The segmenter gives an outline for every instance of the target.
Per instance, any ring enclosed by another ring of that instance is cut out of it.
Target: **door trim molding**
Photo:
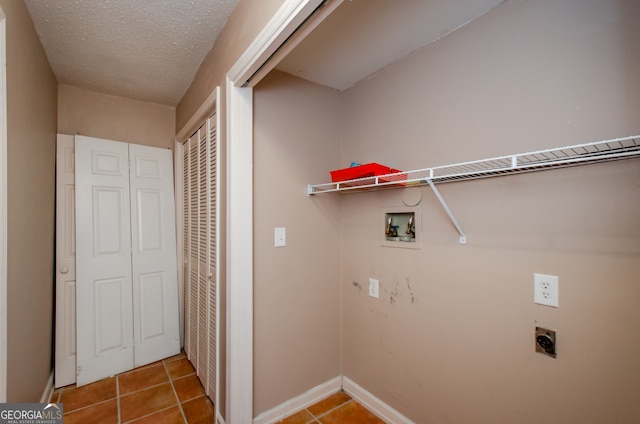
[[[286,0],[273,17],[228,72],[227,76],[235,86],[244,86],[253,87],[265,76],[292,50],[330,14],[345,0]]]
[[[252,423],[253,417],[253,201],[253,86],[274,67],[283,56],[285,51],[294,47],[334,9],[344,0],[328,0],[325,5],[327,11],[315,13],[326,0],[285,0],[276,13],[227,73],[226,78],[226,87],[227,210],[227,258],[227,339],[226,420],[229,424]],[[304,30],[299,31],[304,22]]]
[[[226,210],[227,222],[226,244],[227,252],[226,260],[227,268],[227,399],[227,423],[251,423],[253,416],[253,236],[253,96],[253,89],[236,87],[227,79],[227,141],[226,152],[227,175],[226,190],[227,206]]]
[[[235,86],[243,86],[262,67],[268,62],[270,57],[279,49],[296,30],[313,12],[324,0],[286,0],[272,18],[231,68],[227,75]],[[248,86],[256,85],[256,81]]]

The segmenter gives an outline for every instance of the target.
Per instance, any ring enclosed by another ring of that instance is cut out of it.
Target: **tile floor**
[[[379,424],[386,423],[353,399],[346,393],[341,391],[333,395],[310,406],[303,410],[280,421],[279,424]]]
[[[79,388],[74,385],[56,389],[50,401],[64,403],[64,424],[88,423],[112,424],[214,424],[214,408],[197,378],[193,367],[183,353],[169,358]],[[279,424],[384,424],[384,422],[353,399],[347,393],[340,391],[280,421]]]
[[[183,353],[170,358],[109,378],[79,388],[74,385],[54,390],[51,401],[64,403],[64,424],[87,423],[122,424],[126,423],[145,424],[207,424],[214,423],[214,408],[196,376],[194,369]]]

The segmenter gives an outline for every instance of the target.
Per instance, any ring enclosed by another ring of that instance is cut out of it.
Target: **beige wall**
[[[6,15],[7,35],[8,181],[8,283],[7,398],[8,402],[38,402],[43,393],[52,368],[51,354],[53,289],[55,158],[57,84],[23,1],[0,0],[0,6]]]
[[[255,361],[254,416],[332,377],[341,367],[344,374],[418,423],[506,422],[533,423],[546,419],[542,412],[554,414],[551,422],[635,422],[640,416],[635,398],[640,342],[636,326],[640,319],[638,279],[640,275],[639,168],[637,160],[440,186],[442,192],[468,234],[468,245],[463,245],[431,191],[423,188],[422,215],[424,244],[421,251],[379,247],[381,208],[402,205],[402,190],[307,198],[302,194],[307,183],[328,180],[328,170],[354,162],[378,161],[409,169],[640,133],[640,104],[638,7],[634,1],[514,0],[342,94],[275,73],[255,88]],[[176,111],[178,130],[216,85],[224,85],[224,74],[277,9],[281,1],[258,5],[242,0]],[[533,305],[532,273],[538,272],[560,275],[560,309]],[[533,331],[537,324],[558,330],[558,358],[554,360],[535,353]],[[374,300],[365,295],[368,276],[381,279],[381,298]],[[273,227],[286,226],[288,247],[273,248]]]
[[[104,94],[66,85],[60,84],[58,90],[58,132],[62,134],[76,134],[112,140],[173,149],[175,133],[175,108],[168,106]]]
[[[423,248],[419,250],[380,247],[381,208],[402,205],[402,190],[342,196],[343,255],[342,260],[344,374],[418,423],[567,423],[640,422],[640,407],[636,399],[640,352],[640,223],[640,161],[632,160],[524,175],[441,185],[440,190],[468,235],[467,245],[459,245],[456,231],[428,186],[422,189]],[[640,133],[640,28],[640,4],[635,1],[535,1],[514,0],[344,93],[344,143],[341,163],[379,161],[401,169],[419,168]],[[532,282],[534,272],[559,275],[560,309],[533,305]],[[534,329],[537,324],[558,331],[558,356],[555,360],[534,352]],[[380,278],[380,300],[371,299],[354,282],[365,288],[369,277]]]
[[[327,169],[335,169],[339,164],[340,118],[340,93],[273,71],[269,76],[257,85],[254,92],[254,398],[255,416],[341,374],[339,261],[340,255],[340,220],[339,199],[335,197],[310,197],[306,195],[306,183],[324,181]],[[286,247],[274,247],[274,227],[286,227]]]
[[[220,86],[224,92],[226,74],[273,16],[284,2],[284,0],[263,0],[259,1],[245,0],[239,0],[212,48],[205,58],[192,83],[177,107],[176,116],[176,123],[177,131],[180,131],[216,86]]]

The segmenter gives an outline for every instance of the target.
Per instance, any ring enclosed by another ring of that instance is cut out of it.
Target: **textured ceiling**
[[[186,1],[166,0],[25,0],[56,78],[61,83],[114,95],[173,106],[180,101],[235,5],[238,0],[190,0]]]
[[[277,69],[319,84],[343,90],[390,64],[405,57],[410,53],[439,39],[466,24],[505,1],[499,0],[345,0],[327,19],[306,38],[278,65]]]
[[[174,106],[180,101],[238,0],[25,0],[54,73],[60,83],[124,97]],[[343,90],[414,51],[435,41],[476,18],[506,0],[346,0],[336,10],[278,65],[278,69],[323,85]]]

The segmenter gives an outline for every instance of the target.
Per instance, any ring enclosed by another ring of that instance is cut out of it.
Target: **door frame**
[[[227,78],[227,173],[226,198],[227,230],[226,234],[227,320],[227,400],[226,410],[228,423],[251,423],[253,418],[253,168],[253,88],[235,87]]]
[[[226,417],[229,424],[251,423],[253,419],[253,215],[253,88],[283,58],[333,11],[344,0],[285,0],[273,17],[226,74],[226,92],[227,200],[227,317],[227,358]]]

